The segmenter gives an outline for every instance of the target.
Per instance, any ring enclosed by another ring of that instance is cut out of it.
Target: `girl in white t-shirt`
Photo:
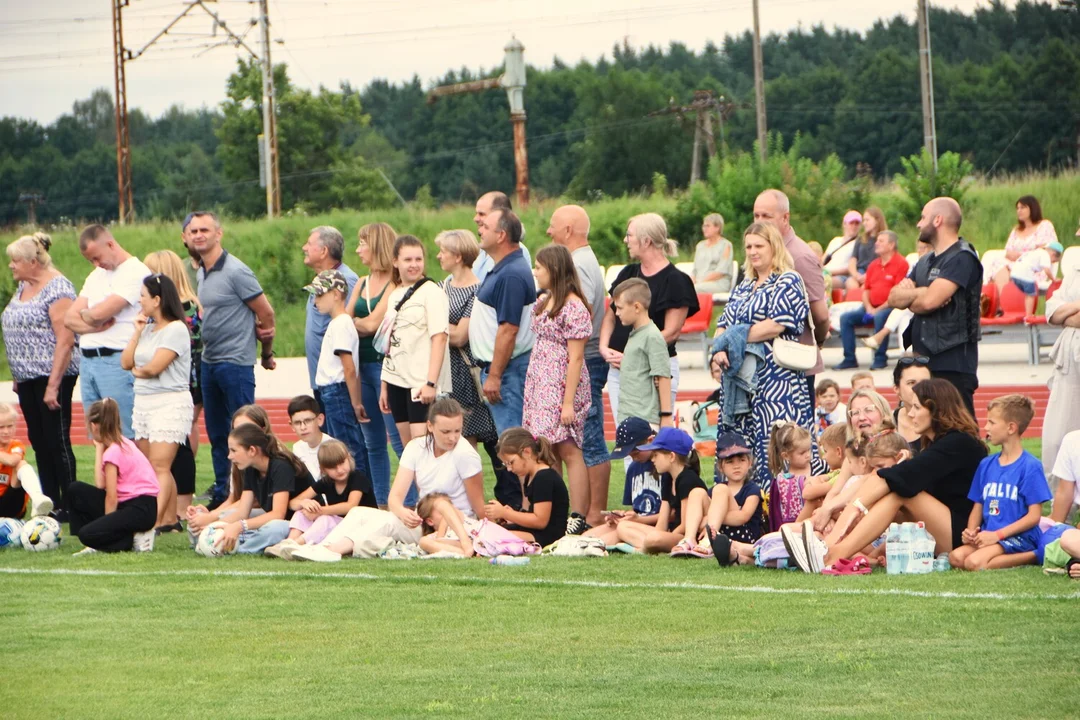
[[[139,302],[141,311],[134,321],[135,330],[120,358],[121,367],[134,375],[134,405],[132,417],[136,444],[152,465],[159,484],[157,529],[162,532],[180,532],[175,480],[171,471],[179,444],[185,443],[191,430],[194,409],[190,388],[191,342],[184,310],[177,289],[169,277],[157,273],[144,277]]]

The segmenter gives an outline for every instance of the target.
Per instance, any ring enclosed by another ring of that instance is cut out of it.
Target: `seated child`
[[[313,545],[321,543],[351,509],[359,506],[377,508],[371,481],[364,473],[356,469],[354,461],[347,447],[340,441],[329,439],[318,448],[319,480],[299,494],[295,499],[296,510],[289,521],[290,530],[287,539],[265,549],[264,554],[289,560],[293,549],[309,544]]]
[[[32,517],[48,515],[53,508],[53,501],[42,492],[40,481],[34,468],[25,461],[25,445],[15,437],[18,415],[13,406],[0,402],[0,517],[23,518],[29,505]]]
[[[1042,564],[1044,573],[1068,575],[1071,579],[1080,579],[1080,530],[1066,523],[1057,522],[1045,516],[1039,521],[1040,538],[1035,553],[1036,564]]]
[[[869,441],[860,441],[857,437],[846,440],[844,466],[850,470],[851,474],[841,487],[839,480],[843,472],[827,495],[820,508],[813,513],[812,518],[815,528],[829,536],[834,530],[835,525],[831,508],[841,511],[850,502],[855,499],[866,475],[870,473],[867,451]]]
[[[641,445],[648,444],[656,436],[651,427],[644,419],[631,417],[619,424],[616,434],[615,447],[609,456],[613,461],[629,456],[632,460],[626,472],[623,499],[623,504],[631,507],[628,511],[616,510],[605,513],[605,523],[587,531],[585,535],[602,539],[609,547],[618,543],[617,525],[621,522],[630,522],[648,526],[655,526],[662,499],[661,475],[652,463],[652,451],[637,449]]]
[[[320,477],[321,471],[318,456],[318,451],[322,444],[335,439],[322,431],[321,427],[324,421],[324,416],[318,403],[313,396],[305,395],[295,396],[289,403],[287,410],[290,424],[299,439],[293,446],[293,454],[302,461],[314,478]]]
[[[840,389],[838,383],[831,379],[825,379],[818,382],[815,388],[816,405],[815,410],[815,422],[816,432],[819,438],[826,428],[838,423],[846,422],[847,406],[840,401]]]
[[[713,486],[707,517],[705,532],[695,549],[700,557],[718,556],[719,561],[724,554],[722,548],[718,547],[715,538],[721,535],[729,539],[733,545],[738,543],[751,544],[761,537],[764,519],[762,509],[760,486],[747,479],[753,468],[752,453],[747,442],[736,432],[726,432],[719,437],[717,443],[717,454],[718,474],[725,480]]]
[[[1059,242],[1051,242],[1043,249],[1029,251],[1013,262],[1010,268],[1010,280],[1025,295],[1025,315],[1034,315],[1040,291],[1045,292],[1053,280],[1064,248]]]
[[[797,524],[810,518],[815,510],[821,507],[823,499],[833,487],[843,465],[845,457],[846,433],[846,423],[837,423],[830,426],[823,431],[819,439],[819,448],[823,458],[830,470],[826,474],[810,477],[803,488],[803,508],[796,519]]]
[[[964,544],[951,552],[949,557],[952,567],[970,570],[997,569],[1035,563],[1040,534],[1037,526],[1042,515],[1042,504],[1052,498],[1040,461],[1022,447],[1021,437],[1034,415],[1034,402],[1023,395],[1014,394],[996,398],[989,403],[985,429],[990,443],[1002,447],[1001,451],[984,459],[976,471],[968,497],[974,504],[962,537]]]
[[[783,524],[793,522],[799,517],[804,506],[803,491],[811,471],[811,435],[807,430],[792,422],[780,422],[773,425],[767,450],[769,470],[775,476],[767,497],[767,512],[770,531],[776,531]]]
[[[485,507],[485,516],[492,521],[505,521],[507,529],[522,539],[536,542],[543,548],[564,537],[569,513],[569,495],[564,481],[552,467],[559,467],[559,461],[546,437],[534,438],[530,432],[520,427],[505,430],[499,438],[498,453],[506,468],[521,479],[524,490],[523,510],[517,511],[492,498]]]
[[[873,375],[869,372],[865,371],[861,371],[853,374],[850,381],[852,392],[853,392],[863,389],[875,390]]]
[[[419,543],[421,548],[429,553],[451,552],[471,558],[474,554],[472,539],[483,521],[466,517],[451,501],[446,493],[431,493],[421,498],[416,508],[416,512],[424,522],[425,528],[430,528],[435,532],[430,532],[422,536]]]

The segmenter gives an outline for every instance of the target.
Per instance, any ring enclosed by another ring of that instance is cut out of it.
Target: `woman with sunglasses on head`
[[[121,355],[121,367],[134,375],[133,428],[137,446],[149,460],[159,483],[157,529],[161,532],[180,532],[182,528],[178,520],[176,484],[171,469],[179,445],[185,441],[191,429],[194,410],[190,389],[191,343],[185,313],[176,286],[169,277],[156,273],[144,278],[140,296],[140,313],[134,321],[135,331]]]
[[[913,387],[918,383],[933,377],[929,368],[929,358],[922,356],[904,356],[899,359],[893,371],[894,386],[899,400],[897,408],[893,411],[893,416],[898,433],[911,444],[917,445],[920,436],[907,411],[914,401]]]

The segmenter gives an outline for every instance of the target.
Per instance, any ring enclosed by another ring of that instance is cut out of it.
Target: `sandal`
[[[672,557],[695,557],[693,547],[689,542],[684,539],[674,546],[669,555]]]
[[[691,552],[694,557],[704,559],[713,558],[713,551],[711,546],[707,544],[702,544],[700,542],[692,548]]]
[[[711,543],[712,555],[721,567],[725,567],[731,565],[732,561],[730,557],[731,543],[732,542],[728,536],[718,532],[712,536]],[[738,564],[738,555],[735,560],[734,564]]]
[[[842,575],[866,575],[871,574],[872,570],[865,557],[859,557],[853,560],[842,558],[836,561],[833,565],[822,570],[822,574],[839,576]]]

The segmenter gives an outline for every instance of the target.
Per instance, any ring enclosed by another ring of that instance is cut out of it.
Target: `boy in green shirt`
[[[673,414],[671,406],[671,372],[667,344],[662,334],[648,314],[651,298],[650,288],[644,280],[636,278],[622,282],[613,292],[616,317],[625,325],[633,327],[624,349],[620,369],[617,423],[631,417],[643,418],[655,426],[673,426]]]

